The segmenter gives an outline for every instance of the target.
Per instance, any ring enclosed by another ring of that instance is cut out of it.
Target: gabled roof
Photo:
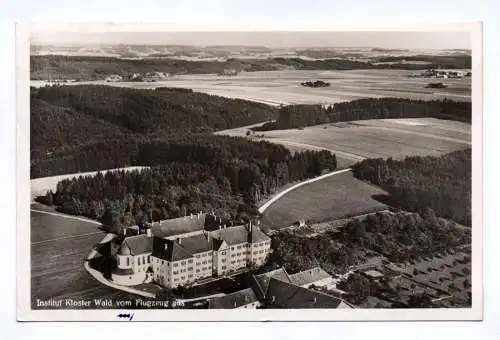
[[[193,255],[175,241],[163,239],[155,237],[153,243],[153,251],[152,256],[171,262],[187,259],[192,257]]]
[[[125,244],[130,250],[131,255],[151,254],[152,250],[152,237],[151,237],[144,234],[140,235],[132,236],[124,238],[122,245],[122,248]]]
[[[291,282],[296,285],[301,286],[308,285],[313,283],[325,279],[332,277],[327,273],[320,267],[314,267],[314,268],[293,274],[290,275]]]
[[[218,238],[214,238],[212,242],[213,242],[213,250],[218,251],[226,245],[227,245],[224,240]]]
[[[253,226],[252,225],[250,236],[249,243],[257,243],[267,241],[271,239],[264,233],[262,231],[259,227]]]
[[[212,250],[212,240],[205,234],[201,234],[192,236],[181,239],[179,244],[185,249],[191,253],[191,254],[195,254],[205,252]]]
[[[151,229],[153,234],[158,237],[166,237],[184,234],[204,230],[206,214],[202,213],[203,214],[195,214],[183,217],[161,221],[158,223],[154,223]]]
[[[217,230],[211,232],[211,236],[216,239],[220,238],[226,242],[230,246],[239,244],[246,243],[248,238],[248,232],[245,226],[241,225],[241,226],[228,227]]]
[[[343,301],[343,300],[327,294],[295,285],[291,283],[281,281],[271,277],[266,296],[266,300],[270,308],[295,308],[299,309],[312,308],[349,308],[350,306]]]
[[[208,309],[231,309],[240,307],[248,304],[257,302],[258,300],[256,295],[252,288],[246,288],[248,289],[241,290],[234,293],[230,294],[217,298],[209,300],[209,304]]]
[[[259,297],[263,298],[266,294],[270,280],[271,278],[275,278],[282,281],[287,282],[291,282],[290,278],[288,274],[283,267],[264,273],[256,275],[253,275],[255,290]]]

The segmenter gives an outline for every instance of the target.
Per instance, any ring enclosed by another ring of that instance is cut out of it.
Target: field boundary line
[[[331,172],[324,175],[312,178],[296,184],[289,188],[277,194],[258,209],[259,213],[263,213],[268,207],[283,196],[291,191],[296,189],[307,184],[338,174],[350,171],[352,170],[349,168],[345,169]]]
[[[467,145],[471,145],[472,141],[469,140],[469,141],[461,139],[451,138],[453,137],[440,136],[433,134],[417,131],[412,131],[403,129],[388,127],[384,127],[378,126],[375,128],[382,130],[384,130],[394,132],[400,132],[406,134],[410,134],[418,136],[425,137],[438,140],[451,142],[459,144]]]
[[[342,156],[342,157],[358,161],[362,161],[362,160],[366,159],[366,157],[356,154],[328,148],[314,145],[313,144],[309,144],[291,141],[279,139],[267,138],[266,140],[270,142],[273,142],[277,144],[287,144],[291,145],[298,146],[313,148],[321,150],[325,150],[333,153],[336,155]]]
[[[31,245],[41,244],[60,240],[76,238],[81,237],[98,234],[102,234],[101,230],[100,231],[96,232],[81,234],[73,236],[63,236],[63,237],[46,240],[39,241],[35,242],[32,242]]]
[[[81,217],[73,216],[60,213],[51,212],[42,210],[35,209],[31,209],[32,212],[42,213],[45,214],[72,219],[90,223],[102,226],[102,223],[98,222],[97,221]]]

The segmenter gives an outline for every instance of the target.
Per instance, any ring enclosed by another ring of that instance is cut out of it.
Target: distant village
[[[436,78],[449,79],[458,78],[471,77],[473,73],[469,70],[442,69],[429,69],[422,73],[418,74],[412,74],[407,77],[414,78]]]
[[[119,75],[111,75],[105,78],[105,82],[153,82],[167,80],[171,78],[176,75],[164,72],[160,72],[154,71],[156,72],[136,73],[127,74]],[[217,73],[217,76],[234,76],[238,75],[238,71],[234,69],[225,69]]]
[[[105,78],[105,82],[154,82],[168,79],[172,75],[164,72],[147,72],[145,73],[135,73],[120,75],[111,75]]]

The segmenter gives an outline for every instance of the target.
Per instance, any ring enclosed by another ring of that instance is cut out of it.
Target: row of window
[[[137,263],[140,267],[140,265],[145,265],[151,263],[151,256],[149,255],[145,256],[138,256],[137,259]]]
[[[231,255],[232,258],[239,256],[244,256],[250,254],[250,251],[246,251],[244,252],[240,252],[232,254]]]
[[[252,246],[255,247],[266,246],[270,246],[270,241],[263,241],[265,242],[256,243]]]
[[[196,268],[196,272],[205,271],[203,272],[208,271],[212,268],[210,267],[202,267],[197,269]]]

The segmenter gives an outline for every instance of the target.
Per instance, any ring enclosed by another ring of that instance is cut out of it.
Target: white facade
[[[129,247],[126,247],[127,237],[119,247],[116,257],[118,269],[113,272],[112,280],[119,284],[126,285],[136,285],[144,282],[153,281],[160,285],[170,288],[189,285],[199,280],[214,276],[223,276],[251,266],[258,267],[265,263],[270,252],[270,239],[258,229],[255,228],[254,240],[261,242],[252,242],[252,233],[254,229],[248,229],[242,226],[237,226],[234,230],[227,229],[231,234],[224,234],[224,230],[219,234],[205,231],[182,234],[154,240],[164,240],[163,248],[153,244],[153,237],[145,234],[153,246],[151,252],[137,255],[131,254]],[[226,235],[231,245],[223,239]],[[167,252],[168,247],[172,247],[171,252]],[[144,249],[136,245],[135,249]]]
[[[150,258],[150,256],[145,254],[145,255],[136,256],[128,255],[117,255],[116,257],[118,270],[112,273],[111,277],[112,281],[118,284],[128,286],[137,285],[143,283],[147,280],[147,272],[148,264],[142,264],[143,258],[146,259]]]

